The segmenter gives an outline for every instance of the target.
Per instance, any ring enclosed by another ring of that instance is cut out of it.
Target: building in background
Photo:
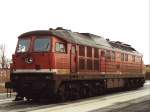
[[[8,82],[10,79],[10,69],[6,68],[4,69],[0,68],[0,93],[5,92],[6,92],[5,86],[5,82]]]

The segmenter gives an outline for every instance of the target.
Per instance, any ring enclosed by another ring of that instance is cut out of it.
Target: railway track
[[[69,111],[77,112],[82,111],[80,112],[90,111],[99,108],[103,108],[107,106],[114,105],[112,104],[120,102],[119,103],[135,99],[140,98],[142,97],[150,94],[150,83],[148,82],[147,81],[143,88],[137,89],[138,90],[127,91],[115,93],[108,94],[96,97],[86,98],[88,99],[82,99],[74,101],[67,102],[61,103],[49,103],[45,104],[43,103],[39,103],[28,101],[21,101],[13,102],[12,99],[14,98],[3,99],[5,100],[0,99],[0,112],[21,112],[19,111],[25,112],[29,111],[30,112],[66,112],[71,112]]]

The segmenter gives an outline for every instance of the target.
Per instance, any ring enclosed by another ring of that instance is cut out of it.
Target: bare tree
[[[6,57],[5,44],[1,44],[0,47],[0,59],[1,63],[0,64],[2,69],[7,68],[8,68],[9,63],[8,65],[8,59]]]

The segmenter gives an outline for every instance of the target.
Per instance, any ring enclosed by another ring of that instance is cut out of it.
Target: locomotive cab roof
[[[19,36],[18,38],[27,37],[33,35],[52,35],[62,39],[63,40],[64,40],[71,43],[82,45],[89,46],[97,48],[101,48],[113,50],[119,50],[125,52],[123,51],[134,54],[142,56],[141,55],[140,53],[139,53],[130,45],[117,41],[111,41],[108,39],[104,39],[103,37],[95,35],[90,33],[86,33],[72,32],[71,30],[67,30],[60,27],[59,27],[55,29],[50,28],[49,30],[39,30],[27,32]]]

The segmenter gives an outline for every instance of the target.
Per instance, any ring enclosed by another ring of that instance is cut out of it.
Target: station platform
[[[135,100],[129,101],[122,103],[118,103],[114,105],[106,107],[107,108],[102,108],[95,110],[89,112],[150,112],[150,95],[146,96],[145,96],[141,98]]]

